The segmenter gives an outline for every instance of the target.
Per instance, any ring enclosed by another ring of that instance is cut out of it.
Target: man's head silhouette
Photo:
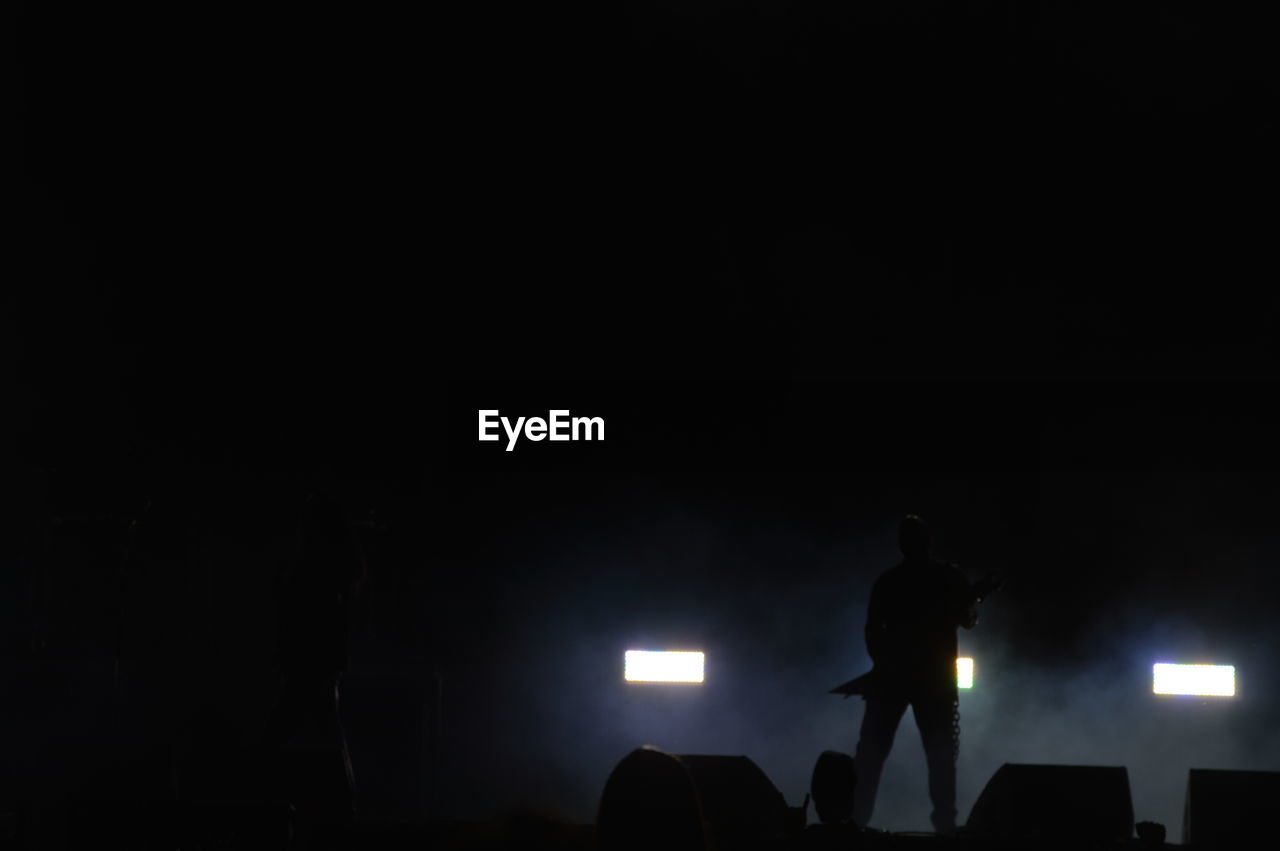
[[[900,522],[898,537],[899,548],[904,558],[911,561],[928,559],[930,542],[928,528],[922,519],[916,515],[908,515]]]

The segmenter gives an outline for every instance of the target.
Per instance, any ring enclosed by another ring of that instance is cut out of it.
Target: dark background
[[[1129,764],[1138,814],[1177,824],[1186,767],[1275,767],[1273,663],[1276,538],[1272,389],[1278,311],[1270,221],[1275,73],[1269,19],[1203,4],[723,3],[517,5],[409,21],[322,7],[25,4],[16,19],[17,216],[5,290],[7,534],[3,568],[9,788],[47,801],[100,794],[132,736],[169,742],[187,790],[219,747],[251,736],[269,694],[270,589],[309,487],[341,493],[371,554],[372,584],[356,619],[344,708],[365,813],[389,817],[485,817],[524,808],[587,821],[609,767],[635,744],[752,755],[795,805],[821,748],[851,750],[860,708],[823,692],[862,669],[861,612],[871,580],[892,562],[892,528],[902,511],[921,511],[936,527],[940,552],[971,573],[1004,568],[1011,582],[971,636],[980,686],[966,698],[961,814],[1000,761]],[[605,444],[477,444],[471,430],[478,407],[532,417],[557,407],[607,418]],[[619,681],[620,652],[635,643],[705,646],[712,679],[700,690],[627,691]],[[1146,694],[1150,662],[1177,655],[1240,665],[1241,696],[1231,703],[1156,701]],[[924,823],[923,765],[908,722],[885,779],[881,817],[890,828]],[[151,757],[135,757],[133,795],[154,795]]]

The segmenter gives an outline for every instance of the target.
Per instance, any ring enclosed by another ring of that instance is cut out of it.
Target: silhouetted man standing
[[[880,576],[872,587],[865,633],[868,651],[875,665],[872,683],[864,695],[866,706],[855,756],[856,779],[854,821],[865,827],[872,814],[883,764],[890,751],[898,725],[910,704],[923,741],[928,767],[933,827],[939,833],[953,833],[956,825],[956,761],[958,753],[958,698],[956,677],[957,627],[972,628],[977,622],[976,603],[999,583],[991,578],[973,587],[956,566],[930,558],[928,529],[920,518],[911,514],[900,523],[898,544],[904,560]]]

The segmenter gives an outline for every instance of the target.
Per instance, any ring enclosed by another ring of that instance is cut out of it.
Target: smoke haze
[[[508,579],[493,591],[495,652],[504,669],[499,703],[475,714],[464,693],[452,711],[461,761],[488,765],[450,805],[475,815],[525,808],[590,822],[606,776],[625,752],[646,743],[677,753],[744,754],[758,763],[794,807],[802,803],[816,757],[827,748],[853,753],[863,704],[826,691],[871,666],[861,639],[867,595],[876,576],[895,562],[895,511],[913,501],[933,507],[937,555],[958,562],[975,581],[988,568],[1006,572],[1007,587],[983,604],[980,625],[960,635],[960,653],[976,658],[975,688],[962,692],[958,805],[963,819],[992,773],[1004,762],[1121,765],[1129,769],[1136,818],[1163,822],[1178,838],[1188,768],[1275,769],[1280,763],[1280,738],[1267,720],[1274,692],[1262,677],[1276,634],[1254,589],[1271,581],[1265,565],[1276,544],[1243,508],[1257,485],[1228,474],[1188,477],[1045,474],[1029,508],[979,478],[918,484],[885,494],[894,511],[857,512],[846,496],[822,511],[777,511],[789,494],[833,493],[831,480],[815,476],[775,477],[709,499],[705,485],[679,484],[664,491],[654,478],[614,484],[575,506],[534,512],[495,541],[506,564],[479,558]],[[885,769],[873,824],[891,830],[928,830],[926,770],[918,732],[908,711]],[[1234,700],[1162,697],[1151,694],[1151,665],[1158,660],[1236,664],[1240,692]],[[625,649],[701,649],[708,654],[703,685],[626,684],[621,677]],[[546,491],[548,480],[528,477],[519,492]]]

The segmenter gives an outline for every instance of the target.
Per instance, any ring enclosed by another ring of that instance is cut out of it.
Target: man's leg
[[[853,821],[860,826],[866,826],[872,816],[883,764],[891,749],[896,730],[907,707],[907,699],[895,697],[866,697],[865,710],[854,759],[855,767],[855,787]]]
[[[951,696],[913,701],[912,708],[923,742],[929,772],[928,785],[932,808],[931,818],[935,831],[941,834],[953,834],[956,827],[956,765],[958,754],[958,710],[956,701]]]

